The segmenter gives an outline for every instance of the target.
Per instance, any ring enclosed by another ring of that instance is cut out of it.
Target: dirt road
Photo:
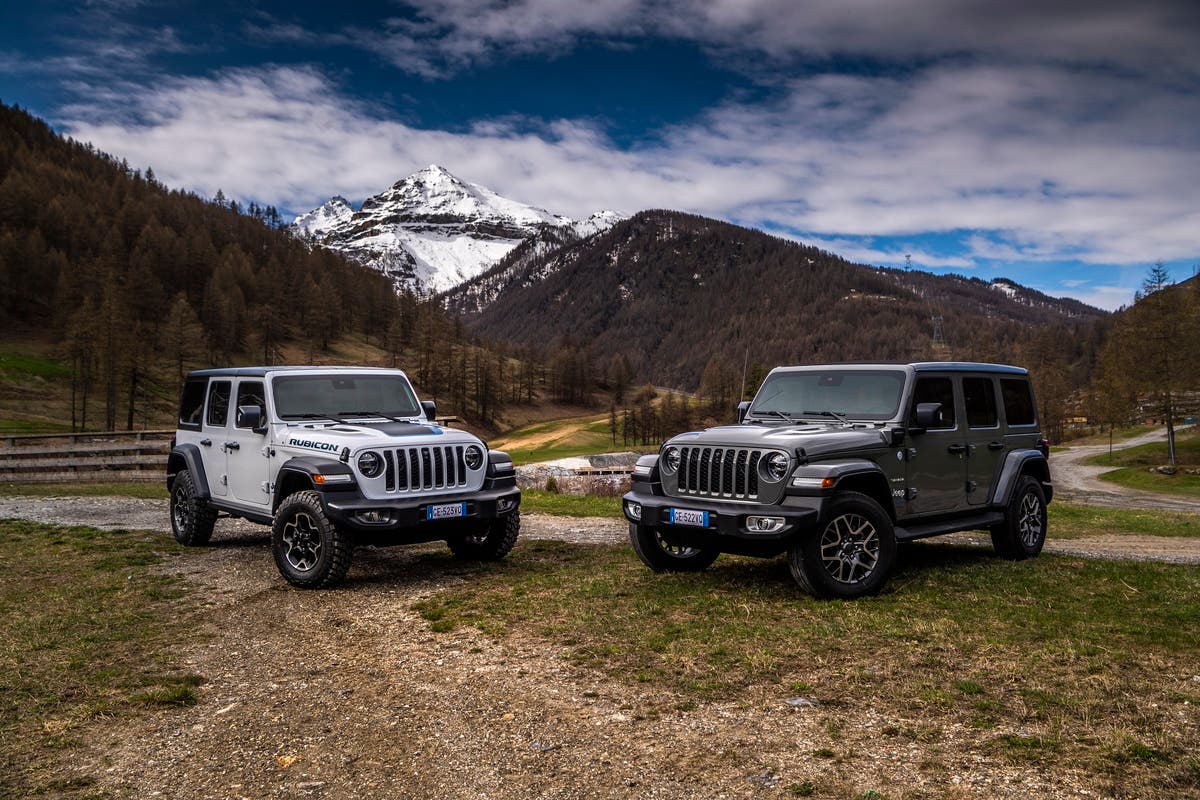
[[[1056,497],[1078,503],[1111,507],[1138,508],[1200,514],[1200,499],[1135,490],[1098,479],[1112,467],[1084,465],[1080,463],[1092,456],[1107,453],[1110,447],[1106,444],[1071,447],[1051,454],[1051,465]],[[1126,440],[1114,442],[1113,449],[1118,450],[1166,439],[1166,429],[1158,429]]]

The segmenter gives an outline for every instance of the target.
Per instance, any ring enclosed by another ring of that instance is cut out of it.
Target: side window
[[[213,381],[210,385],[208,397],[206,424],[212,427],[225,427],[228,415],[231,386],[230,381]]]
[[[919,378],[915,386],[912,413],[912,425],[916,423],[916,408],[919,403],[940,403],[942,407],[940,421],[933,429],[952,429],[956,427],[956,422],[953,384],[950,378],[940,377],[936,378]]]
[[[261,382],[251,382],[243,381],[238,386],[236,408],[244,406],[256,406],[263,407],[265,412],[265,400],[264,387]],[[250,427],[248,426],[238,426],[241,427]]]
[[[195,378],[187,381],[182,392],[179,413],[179,427],[184,429],[199,430],[201,426],[207,380],[206,378]]]
[[[993,428],[998,426],[998,412],[994,386],[992,378],[964,377],[962,382],[963,388],[964,402],[969,428]]]
[[[1036,413],[1030,385],[1027,380],[1019,379],[1001,379],[1001,390],[1007,424],[1013,426],[1032,425],[1036,424]]]

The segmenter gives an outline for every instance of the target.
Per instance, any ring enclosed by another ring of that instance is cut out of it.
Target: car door
[[[238,501],[255,505],[268,505],[270,497],[267,485],[270,475],[269,452],[266,435],[253,430],[238,417],[237,410],[245,406],[257,406],[265,410],[265,401],[263,381],[255,379],[240,379],[236,387],[236,401],[231,410],[230,419],[222,442],[226,458],[226,468],[230,490]]]
[[[224,447],[231,395],[232,380],[210,380],[204,414],[204,423],[201,430],[200,452],[211,494],[218,497],[228,496],[228,481],[226,473],[226,456]]]
[[[922,374],[917,377],[909,410],[909,426],[916,426],[916,406],[922,403],[939,403],[942,407],[940,418],[936,423],[910,438],[908,456],[906,461],[909,514],[920,515],[948,512],[965,505],[964,490],[966,475],[966,450],[958,406],[958,388],[953,376]]]
[[[1000,468],[1005,450],[1005,445],[999,418],[996,381],[992,376],[963,376],[961,380],[963,401],[967,425],[965,435],[967,454],[966,498],[969,505],[975,506],[987,503]]]

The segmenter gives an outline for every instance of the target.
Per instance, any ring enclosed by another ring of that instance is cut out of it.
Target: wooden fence
[[[91,432],[0,436],[0,482],[13,484],[68,482],[145,482],[165,479],[166,466],[173,430],[145,430],[128,432]]]

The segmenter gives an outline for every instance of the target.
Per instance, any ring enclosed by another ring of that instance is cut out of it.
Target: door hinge
[[[273,492],[274,486],[270,481],[265,481],[260,484],[261,491],[269,495]]]
[[[966,482],[966,489],[967,493],[972,493],[978,486],[978,482],[971,480]]]

